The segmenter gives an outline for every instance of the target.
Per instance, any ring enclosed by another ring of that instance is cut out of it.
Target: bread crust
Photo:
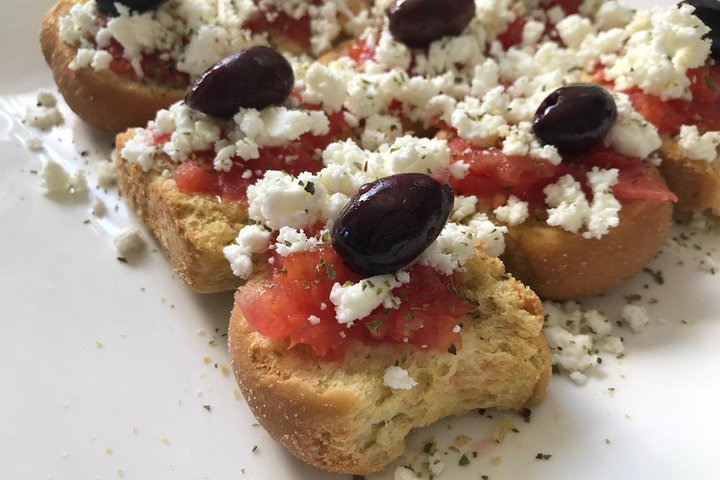
[[[253,330],[237,307],[233,309],[229,332],[229,345],[234,371],[240,387],[252,411],[273,438],[302,460],[324,470],[344,473],[365,474],[381,470],[404,452],[404,438],[411,429],[429,424],[443,417],[463,414],[477,408],[519,409],[539,402],[544,396],[550,375],[550,355],[542,330],[543,318],[540,300],[529,289],[505,274],[501,262],[480,253],[468,265],[460,280],[460,294],[479,302],[479,318],[466,318],[461,321],[463,346],[455,355],[444,352],[434,352],[396,344],[365,345],[358,342],[352,344],[346,357],[340,361],[317,360],[308,349],[297,347],[289,350],[286,342],[269,340]],[[411,390],[392,390],[382,384],[384,371],[397,362],[419,384]]]
[[[186,89],[167,88],[161,85],[150,82],[141,82],[118,76],[109,70],[96,71],[91,68],[72,70],[68,67],[77,54],[77,49],[65,43],[60,36],[58,22],[59,18],[67,14],[72,6],[83,2],[75,0],[59,0],[44,17],[40,34],[41,48],[60,92],[70,107],[82,120],[99,129],[113,134],[131,127],[143,126],[154,117],[156,112],[184,98]]]
[[[637,273],[655,257],[668,233],[672,223],[672,202],[633,201],[624,203],[619,214],[620,224],[599,239],[586,239],[578,235],[530,218],[523,224],[511,227],[505,237],[506,250],[502,257],[509,271],[538,294],[542,299],[569,300],[600,293],[618,284]]]
[[[125,161],[120,154],[125,144],[136,132],[132,129],[117,136],[115,150],[113,154],[120,189],[127,202],[140,220],[146,225],[157,239],[175,271],[185,283],[198,293],[211,293],[235,289],[243,282],[232,273],[229,263],[223,255],[222,248],[233,242],[238,232],[247,221],[247,207],[241,202],[224,201],[205,195],[191,195],[180,192],[172,178],[167,178],[161,173],[166,169],[173,172],[174,164],[166,157],[157,157],[154,169],[144,173],[140,165]]]
[[[720,156],[711,162],[688,159],[681,153],[677,142],[671,138],[664,138],[660,153],[663,160],[659,168],[671,191],[677,195],[679,200],[676,206],[680,211],[699,212],[709,211],[715,215],[720,217]]]

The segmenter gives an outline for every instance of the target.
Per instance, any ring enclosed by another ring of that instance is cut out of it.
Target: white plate
[[[84,198],[48,198],[40,193],[37,174],[47,156],[54,156],[70,171],[93,169],[93,164],[109,155],[111,138],[91,130],[64,108],[66,125],[43,135],[17,122],[39,87],[52,87],[52,81],[40,53],[36,36],[40,21],[52,1],[5,2],[0,20],[0,236],[0,380],[0,479],[243,479],[348,479],[319,472],[294,459],[266,435],[237,393],[224,344],[231,295],[194,295],[176,279],[152,240],[144,256],[127,265],[116,260],[111,238],[119,229],[136,224],[114,190],[102,193],[94,189]],[[667,247],[651,268],[664,271],[665,283],[657,286],[648,274],[639,275],[621,288],[584,304],[600,308],[617,320],[626,295],[640,293],[654,320],[648,331],[638,334],[615,327],[626,338],[626,358],[606,360],[585,386],[577,386],[564,377],[553,377],[547,399],[533,411],[530,424],[510,413],[519,433],[510,433],[500,445],[491,440],[491,431],[506,413],[494,412],[444,421],[411,434],[407,456],[398,463],[428,461],[421,452],[426,441],[435,440],[446,468],[438,478],[545,479],[570,478],[717,478],[717,432],[720,428],[720,353],[720,290],[716,277],[697,268],[707,251],[717,260],[717,235],[697,234],[685,249]],[[106,219],[95,219],[90,212],[91,200],[99,195],[111,209]],[[22,140],[41,137],[47,147],[40,154],[28,151]],[[468,466],[458,466],[462,452],[471,458]],[[548,460],[535,459],[537,453],[552,454]],[[457,440],[463,433],[472,438],[467,444]],[[392,478],[392,467],[383,478]]]

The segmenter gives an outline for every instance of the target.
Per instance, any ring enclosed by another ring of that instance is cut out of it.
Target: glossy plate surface
[[[0,479],[350,479],[346,476],[325,474],[303,464],[270,439],[250,413],[230,373],[225,337],[232,295],[195,296],[176,279],[148,233],[146,251],[129,264],[117,261],[111,237],[121,229],[137,225],[115,190],[97,191],[92,178],[95,162],[109,158],[112,139],[85,126],[63,106],[65,125],[43,134],[19,122],[38,88],[54,86],[39,50],[37,35],[41,17],[51,4],[50,0],[6,3],[0,22],[0,189],[0,375]],[[689,236],[684,248],[670,243],[650,268],[664,272],[662,285],[645,272],[607,295],[586,301],[583,306],[601,309],[616,321],[628,295],[640,294],[653,319],[643,334],[615,327],[626,343],[625,358],[608,358],[584,387],[562,377],[554,375],[546,401],[532,412],[529,424],[516,414],[489,412],[444,421],[410,435],[407,455],[398,464],[428,462],[422,448],[434,440],[445,468],[437,479],[495,479],[718,478],[717,432],[720,428],[720,353],[720,281],[702,265],[719,261],[718,232],[707,234],[677,226],[674,237]],[[82,168],[91,174],[91,191],[80,198],[43,196],[37,172],[50,157],[72,172]],[[520,433],[510,432],[500,445],[492,439],[492,432],[507,415]],[[108,205],[109,215],[98,219],[89,212],[96,196]],[[42,139],[44,150],[32,153],[24,144],[30,138]],[[377,478],[393,478],[393,467]],[[535,459],[539,453],[552,457]]]

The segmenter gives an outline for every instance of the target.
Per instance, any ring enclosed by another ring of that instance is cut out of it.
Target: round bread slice
[[[62,96],[73,111],[83,120],[98,129],[113,133],[119,132],[131,127],[143,126],[154,117],[157,111],[185,97],[186,88],[168,88],[156,82],[134,80],[119,76],[109,70],[97,71],[91,68],[81,68],[73,71],[69,66],[77,54],[77,48],[64,42],[59,33],[59,18],[67,14],[74,5],[83,2],[75,0],[59,0],[44,17],[40,34],[41,47],[46,60],[52,71],[54,79]]]
[[[663,159],[659,169],[669,187],[678,197],[677,208],[682,211],[699,212],[711,211],[714,215],[720,216],[720,156],[710,162],[688,159],[681,153],[676,141],[671,138],[664,138],[660,153]]]
[[[505,237],[506,249],[502,257],[509,271],[529,286],[543,299],[568,300],[600,293],[618,284],[639,272],[655,257],[668,233],[672,223],[672,202],[633,201],[624,203],[619,214],[620,224],[599,239],[585,239],[579,234],[572,233],[531,218],[521,225],[510,227]]]
[[[536,295],[505,272],[501,261],[479,252],[460,275],[459,293],[478,305],[477,313],[462,319],[462,347],[455,353],[423,350],[406,345],[352,343],[344,359],[337,361],[318,360],[309,350],[301,346],[289,349],[286,342],[270,340],[252,329],[237,306],[233,309],[229,332],[229,346],[234,371],[241,390],[254,414],[273,438],[302,460],[324,470],[361,475],[382,470],[404,452],[404,438],[413,428],[425,426],[443,417],[464,414],[478,408],[520,409],[538,402],[544,397],[551,371],[550,355],[542,329],[543,319],[541,303]],[[393,365],[406,370],[418,384],[410,390],[393,389],[383,383],[384,372]],[[262,281],[265,277],[259,276],[253,281]]]
[[[117,136],[113,155],[120,189],[128,204],[139,218],[151,231],[157,239],[175,271],[185,283],[199,293],[211,293],[235,289],[243,282],[234,275],[222,251],[223,247],[232,243],[238,232],[247,222],[247,207],[243,202],[225,201],[206,195],[194,195],[181,192],[172,178],[162,174],[165,170],[173,172],[176,166],[167,156],[159,155],[152,170],[144,172],[139,164],[129,162],[122,159],[120,153],[125,143],[135,135],[135,130],[131,129]]]

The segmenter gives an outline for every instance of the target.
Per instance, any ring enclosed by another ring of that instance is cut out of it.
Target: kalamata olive
[[[449,184],[442,184],[427,174],[407,173],[386,177],[366,185],[351,199],[337,219],[332,232],[332,245],[350,269],[361,275],[370,276],[395,272],[415,259],[438,237],[448,218],[453,205],[453,192]]]
[[[111,17],[115,17],[119,15],[119,13],[116,8],[115,4],[118,3],[127,7],[132,11],[142,13],[156,9],[167,0],[96,0],[97,11],[105,15]]]
[[[696,7],[694,14],[711,30],[706,36],[712,41],[711,50],[711,57],[715,59],[720,59],[720,3],[716,0],[690,0],[681,3],[686,3]]]
[[[533,127],[534,134],[544,143],[555,146],[561,154],[578,154],[590,151],[605,137],[614,124],[617,118],[617,108],[613,98],[609,92],[600,86],[592,84],[572,84],[557,89],[545,98],[536,112]]]
[[[475,0],[396,0],[387,11],[389,22],[389,28],[395,39],[411,47],[425,47],[433,41],[445,36],[460,34],[470,22],[475,14]]]
[[[256,46],[235,53],[225,58],[203,73],[187,93],[185,101],[192,108],[212,116],[229,119],[233,117],[240,108],[253,108],[260,109],[273,105],[283,103],[288,97],[294,85],[294,74],[291,66],[283,56],[272,48],[263,46]]]

